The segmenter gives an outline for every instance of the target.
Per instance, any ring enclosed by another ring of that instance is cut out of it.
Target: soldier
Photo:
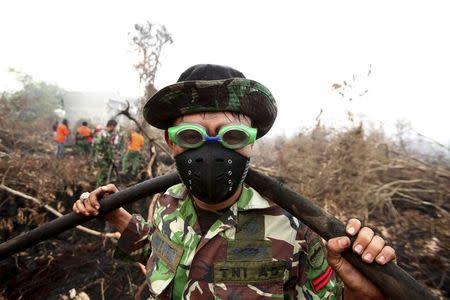
[[[183,183],[172,187],[155,203],[153,216],[148,222],[138,215],[131,215],[121,208],[104,216],[122,233],[114,256],[141,262],[147,266],[147,281],[152,296],[160,298],[185,299],[255,299],[278,298],[313,299],[385,299],[381,291],[344,259],[340,254],[350,247],[366,262],[384,264],[395,258],[395,251],[370,229],[362,226],[358,220],[352,218],[347,224],[347,234],[358,236],[352,246],[348,236],[329,239],[326,249],[320,237],[294,217],[272,202],[259,195],[257,191],[243,182],[249,166],[249,160],[255,140],[265,135],[273,124],[277,111],[275,100],[267,88],[257,82],[246,79],[242,73],[231,68],[213,65],[197,65],[186,70],[175,84],[162,89],[151,98],[144,107],[144,117],[151,125],[165,130],[165,139],[174,156],[179,174]],[[114,185],[107,185],[96,190],[74,204],[73,211],[87,215],[97,215],[103,195],[118,191]]]
[[[94,160],[95,166],[99,169],[97,177],[96,185],[97,187],[101,186],[105,184],[107,180],[109,171],[111,167],[114,162],[114,144],[116,137],[114,133],[117,123],[113,118],[107,122],[106,129],[102,130],[94,139]]]

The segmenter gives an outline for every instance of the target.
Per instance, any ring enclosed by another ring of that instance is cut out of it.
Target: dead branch
[[[10,149],[1,143],[0,144],[0,148],[1,152],[5,154],[6,156],[8,152],[9,154],[11,151]]]
[[[127,271],[127,277],[129,286],[129,290],[130,294],[133,292],[133,284],[131,280],[130,276]]]
[[[413,180],[398,180],[387,183],[378,188],[380,192],[382,191],[396,185],[403,184],[423,183],[433,183],[427,180],[415,179],[411,179]]]
[[[104,279],[103,277],[100,281],[101,298],[103,300],[105,300],[104,291]]]
[[[6,191],[11,194],[22,197],[23,198],[31,201],[37,204],[58,217],[60,217],[64,215],[62,214],[50,206],[44,203],[38,199],[34,197],[28,195],[22,192],[13,189],[6,186],[2,184],[0,184],[0,189],[2,189]],[[81,231],[98,237],[107,238],[118,239],[120,238],[120,234],[119,232],[111,233],[104,233],[100,232],[87,228],[83,226],[77,226],[76,228]]]
[[[11,168],[11,166],[9,166],[5,172],[2,178],[1,184],[3,185],[5,181],[7,175]]]
[[[447,214],[447,211],[438,205],[427,201],[425,201],[411,195],[406,194],[399,191],[397,191],[397,194],[402,197],[402,201],[406,201],[419,206],[432,207],[444,214]]]
[[[157,194],[153,196],[150,204],[148,209],[147,218],[147,222],[149,222],[151,226],[152,225],[152,221],[155,207],[155,204],[158,199],[160,195],[158,194]]]
[[[152,172],[152,168],[157,156],[157,153],[154,151],[152,151],[153,153],[148,164],[146,170],[146,174],[147,172],[148,177],[152,178],[153,176]],[[155,148],[151,149],[154,150],[154,149]]]
[[[273,169],[264,167],[256,166],[252,164],[250,164],[251,168],[255,169],[256,170],[260,171],[266,174],[271,176],[275,176],[277,175],[277,171]]]
[[[155,139],[150,137],[145,131],[137,120],[129,113],[130,105],[129,101],[127,101],[127,107],[123,110],[116,114],[116,116],[123,115],[135,123],[135,124],[143,134],[146,139],[152,144],[152,143],[157,145],[161,150],[165,152],[169,155],[171,155],[171,153],[162,145]]]
[[[135,66],[135,68],[138,72],[140,82],[145,82],[148,87],[149,84],[153,85],[157,70],[160,63],[160,56],[164,45],[173,43],[172,37],[165,26],[159,26],[148,21],[143,24],[135,24],[134,27],[135,31],[132,36],[132,44],[135,48],[135,49],[142,58]]]

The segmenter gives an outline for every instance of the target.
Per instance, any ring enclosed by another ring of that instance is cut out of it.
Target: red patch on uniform
[[[332,267],[328,266],[324,273],[319,276],[312,281],[312,286],[314,290],[316,293],[322,289],[329,281],[333,273]]]

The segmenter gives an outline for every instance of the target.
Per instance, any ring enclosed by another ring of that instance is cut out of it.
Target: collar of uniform
[[[181,183],[180,183],[171,187],[167,190],[166,190],[165,194],[177,199],[183,199],[186,197],[187,193],[186,187]]]
[[[236,205],[238,210],[261,209],[270,207],[269,202],[260,195],[256,190],[244,183],[242,191],[240,196],[236,202],[236,203],[231,206],[231,208]],[[168,189],[165,193],[177,199],[181,200],[187,198],[188,194],[187,190],[184,184],[180,183],[173,186]]]
[[[242,192],[238,200],[219,218],[220,222],[216,222],[208,232],[206,237],[210,238],[226,228],[236,225],[237,219],[238,211],[244,211],[252,209],[262,209],[270,207],[269,202],[265,199],[255,190],[246,184],[244,184]],[[196,233],[200,234],[200,228],[192,199],[187,191],[187,189],[184,185],[180,183],[169,188],[164,194],[179,200],[177,210],[181,219],[176,223],[180,226],[180,231],[184,232],[187,230],[187,226],[191,227]]]
[[[238,210],[243,211],[251,209],[264,209],[270,207],[270,206],[269,202],[260,195],[256,190],[244,183],[242,192],[237,202],[236,203]]]

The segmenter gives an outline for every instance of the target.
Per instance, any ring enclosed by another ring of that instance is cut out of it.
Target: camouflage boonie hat
[[[196,65],[188,69],[183,73],[175,84],[165,87],[150,98],[144,107],[143,112],[144,117],[149,124],[161,129],[166,129],[173,125],[175,119],[183,115],[205,112],[232,112],[241,113],[249,117],[252,121],[252,126],[258,129],[257,138],[261,137],[269,131],[275,120],[277,113],[277,108],[275,100],[269,90],[261,84],[255,81],[247,79],[241,72],[228,67],[208,64],[209,65]]]

